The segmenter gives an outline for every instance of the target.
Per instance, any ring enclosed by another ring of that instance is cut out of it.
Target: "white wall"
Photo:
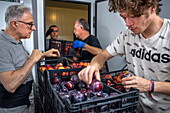
[[[7,28],[6,27],[5,18],[5,12],[8,7],[8,6],[13,5],[17,5],[21,3],[10,2],[0,1],[0,9],[1,7],[0,14],[0,24],[1,22],[0,26],[0,30],[3,29]]]
[[[160,13],[160,17],[165,18],[166,18],[170,19],[170,12],[169,14],[170,8],[170,0],[163,0],[160,2],[164,5],[161,7],[162,11]]]
[[[102,2],[98,2],[97,5],[97,37],[98,38],[103,50],[115,39],[120,32],[126,28],[126,27],[122,18],[120,17],[118,13],[113,13],[108,11],[108,1],[104,1]],[[124,55],[123,57],[117,56],[107,61],[109,70],[110,71],[121,70],[126,64]]]
[[[65,40],[73,41],[73,31],[75,19],[76,21],[79,18],[84,18],[88,20],[88,10],[82,10],[70,8],[51,7],[45,7],[46,17],[45,21],[46,25],[45,28],[46,26],[46,32],[50,26],[53,25],[57,25],[59,28],[59,35],[58,39]],[[51,38],[50,35],[46,38]],[[86,7],[88,7],[87,4]],[[54,1],[53,3],[55,3]]]

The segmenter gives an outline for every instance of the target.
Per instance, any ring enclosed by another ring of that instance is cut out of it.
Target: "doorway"
[[[73,36],[74,25],[75,21],[80,18],[84,18],[88,20],[90,26],[91,26],[91,22],[89,21],[91,17],[91,3],[77,1],[73,1],[59,0],[58,1],[54,0],[45,0],[45,32],[47,32],[47,31],[51,25],[55,25],[58,26],[59,30],[59,34],[58,38],[59,40],[63,40],[74,41],[74,34]],[[50,36],[44,38],[46,43],[46,39],[50,39]]]

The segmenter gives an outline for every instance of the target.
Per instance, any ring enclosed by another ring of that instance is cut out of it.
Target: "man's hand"
[[[146,92],[149,90],[150,86],[148,85],[150,85],[150,81],[141,77],[135,76],[131,76],[133,77],[124,77],[122,80],[122,84],[124,87],[125,89],[126,87],[126,91],[130,91],[128,90],[132,87],[138,89],[141,93]]]
[[[75,40],[77,41],[73,42],[73,48],[84,48],[84,47],[86,43],[85,43],[81,41]]]
[[[100,77],[99,70],[94,66],[89,66],[91,65],[88,66],[82,70],[78,73],[79,79],[83,81],[88,84],[91,84],[93,77],[93,76],[98,80],[100,81]]]
[[[44,58],[44,56],[42,52],[37,49],[34,49],[32,52],[31,56],[30,54],[30,59],[33,59],[35,61],[33,62],[38,62],[40,60]]]
[[[49,29],[46,34],[46,37],[52,33],[53,31],[53,29]]]
[[[56,49],[53,48],[43,53],[44,56],[47,57],[60,57],[60,52]]]

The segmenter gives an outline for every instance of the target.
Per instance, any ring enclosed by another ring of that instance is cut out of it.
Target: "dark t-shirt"
[[[91,35],[84,40],[82,41],[89,45],[95,47],[102,49],[98,40],[95,36]],[[96,55],[91,54],[91,53],[84,49],[81,50],[83,50],[82,55],[83,56],[78,59],[80,60],[90,60]]]

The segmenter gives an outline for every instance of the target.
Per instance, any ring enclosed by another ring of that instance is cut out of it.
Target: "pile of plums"
[[[54,90],[59,94],[62,99],[66,99],[66,98],[70,99],[71,102],[74,103],[80,102],[88,100],[92,100],[94,99],[107,97],[110,95],[108,94],[107,93],[102,91],[103,87],[103,83],[102,82],[97,80],[98,79],[93,79],[91,84],[89,85],[88,85],[84,82],[79,80],[78,75],[72,75],[70,79],[71,80],[65,81],[61,79],[63,78],[58,77],[54,77],[52,82]],[[109,94],[111,95],[115,95],[115,91],[114,93]]]
[[[103,87],[103,83],[95,79],[93,79],[91,84],[89,85],[88,85],[84,82],[79,80],[78,75],[72,75],[70,79],[64,80],[58,76],[53,78],[52,84],[54,89],[56,92],[63,100],[68,99],[69,99],[72,104],[85,101],[92,100],[100,98],[105,98],[105,97],[118,95],[118,93],[116,92],[112,92],[109,94],[106,92],[104,92],[102,91]],[[99,112],[108,111],[109,107],[107,104],[106,105],[98,106],[98,110]],[[114,102],[110,104],[111,108],[114,109],[118,107],[120,103],[121,102]],[[82,112],[86,112],[90,110],[90,112],[93,112],[95,110],[92,108],[90,109],[86,109],[82,110]],[[123,104],[125,100],[123,100],[122,102]]]
[[[103,87],[103,83],[95,79],[93,79],[92,83],[89,85],[88,85],[84,82],[79,80],[78,75],[72,75],[69,81],[65,81],[61,79],[63,78],[58,77],[54,77],[52,82],[54,90],[57,92],[62,99],[70,99],[71,102],[74,103],[80,102],[88,100],[96,99],[101,97],[102,98],[109,96],[107,95],[109,94],[105,93],[102,91]]]

